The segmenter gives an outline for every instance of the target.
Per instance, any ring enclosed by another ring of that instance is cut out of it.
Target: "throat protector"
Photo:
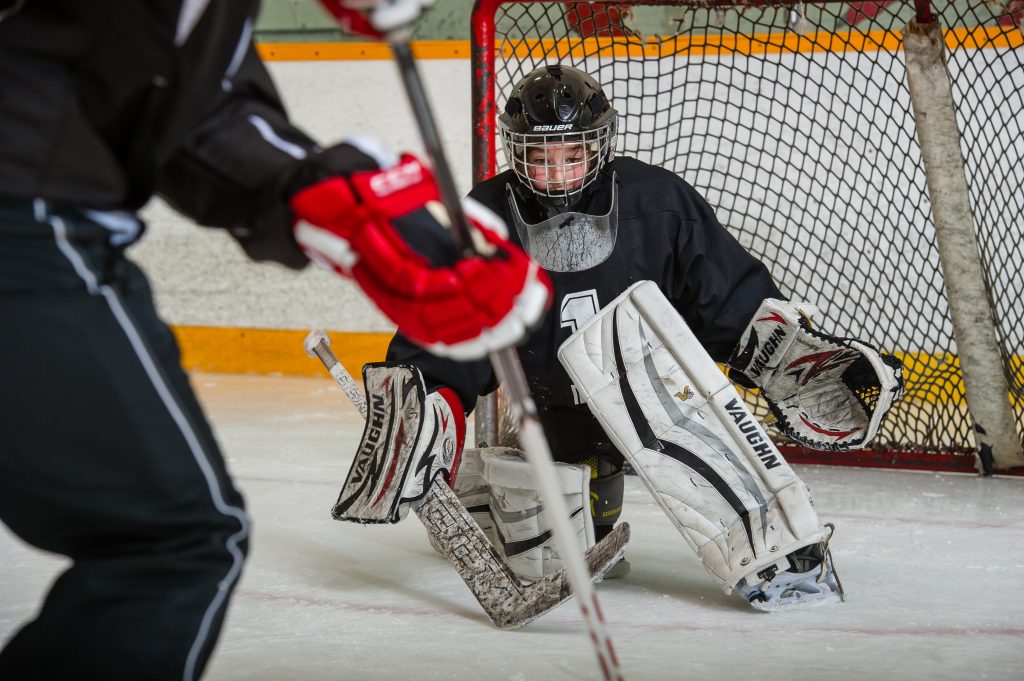
[[[594,267],[605,261],[613,251],[617,239],[618,209],[617,178],[613,172],[611,187],[611,202],[606,214],[598,215],[570,211],[556,214],[537,223],[528,223],[523,217],[511,186],[506,186],[511,214],[524,248],[541,267],[551,272],[580,272]]]

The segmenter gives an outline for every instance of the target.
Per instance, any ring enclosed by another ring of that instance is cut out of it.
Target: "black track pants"
[[[178,349],[168,328],[156,315],[149,287],[141,271],[107,243],[110,233],[76,212],[52,213],[41,203],[0,204],[0,519],[28,544],[70,557],[73,562],[53,585],[37,618],[15,634],[0,653],[0,679],[195,679],[201,674],[217,638],[232,589],[238,583],[250,525],[208,425],[179,364]]]

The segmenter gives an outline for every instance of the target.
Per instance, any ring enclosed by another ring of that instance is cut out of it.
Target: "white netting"
[[[706,9],[694,4],[515,2],[498,7],[494,90],[499,111],[513,82],[543,63],[562,62],[584,69],[598,81],[621,114],[618,152],[672,169],[697,188],[712,203],[722,223],[769,266],[784,292],[818,303],[828,321],[824,328],[870,340],[905,359],[908,371],[908,397],[893,410],[875,446],[896,451],[971,451],[975,443],[967,411],[901,49],[901,30],[915,16],[912,2],[869,3]],[[1024,260],[1024,36],[1020,28],[1024,5],[967,0],[941,5],[954,92],[977,234],[1019,429],[1024,432],[1024,279],[1020,265]]]

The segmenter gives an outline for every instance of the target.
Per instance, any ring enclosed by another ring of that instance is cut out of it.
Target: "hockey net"
[[[786,295],[816,303],[823,309],[823,329],[868,340],[901,357],[906,365],[907,395],[891,412],[870,451],[822,455],[780,443],[792,460],[974,471],[975,440],[965,394],[908,84],[901,34],[908,22],[930,10],[942,26],[976,238],[1018,439],[1024,431],[1024,151],[1024,0],[986,0],[801,4],[749,0],[738,7],[713,1],[605,3],[478,0],[474,13],[475,181],[483,180],[505,167],[495,151],[495,119],[512,84],[539,65],[558,62],[578,66],[598,79],[622,116],[617,152],[671,169],[692,184],[714,207],[721,222],[769,268]],[[759,415],[767,411],[750,395]]]

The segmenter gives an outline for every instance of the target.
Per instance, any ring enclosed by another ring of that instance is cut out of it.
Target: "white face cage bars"
[[[500,124],[502,143],[506,161],[523,183],[538,195],[563,201],[567,204],[573,203],[587,186],[594,182],[603,166],[613,156],[616,136],[616,122],[614,118],[603,125],[593,130],[579,132],[536,132],[522,133],[510,131],[504,123]]]

